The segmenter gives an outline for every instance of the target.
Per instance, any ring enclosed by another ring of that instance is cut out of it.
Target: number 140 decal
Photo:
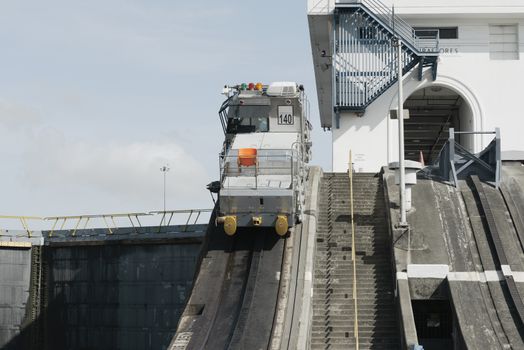
[[[294,125],[294,123],[293,106],[278,106],[278,114],[277,121],[278,125]]]

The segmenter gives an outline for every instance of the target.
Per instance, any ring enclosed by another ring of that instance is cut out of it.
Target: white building
[[[421,150],[427,163],[435,158],[448,134],[449,126],[461,131],[493,131],[497,126],[501,129],[502,157],[524,158],[518,151],[524,151],[524,39],[524,0],[383,0],[385,7],[381,7],[377,0],[308,0],[308,16],[321,119],[321,125],[331,129],[333,141],[333,171],[347,171],[348,153],[352,149],[356,170],[370,172],[378,171],[380,167],[398,159],[398,124],[396,119],[391,119],[389,111],[397,108],[397,90],[392,43],[392,16],[386,12],[394,5],[395,14],[407,22],[417,34],[411,43],[418,51],[405,47],[405,68],[410,70],[404,77],[404,108],[410,110],[410,119],[405,121],[406,137],[406,158],[418,160]],[[459,138],[461,145],[473,152],[480,152],[494,136],[484,134],[464,135]],[[439,53],[435,67],[431,62],[434,56],[425,57],[424,66],[419,66],[419,61],[436,33],[439,34]],[[409,30],[399,21],[395,21],[396,31],[401,33],[402,39],[409,44]],[[434,81],[432,74],[436,68],[437,75]]]

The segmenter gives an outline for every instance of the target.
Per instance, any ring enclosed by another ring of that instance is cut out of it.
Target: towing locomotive
[[[228,97],[222,105],[219,114],[225,137],[220,159],[219,201],[217,223],[222,224],[227,235],[234,235],[239,227],[274,227],[278,235],[285,235],[292,226],[301,221],[303,207],[307,172],[307,164],[311,158],[311,145],[310,134],[312,127],[308,118],[308,102],[302,86],[292,82],[277,82],[267,85],[249,83],[233,86],[225,86],[223,92]]]

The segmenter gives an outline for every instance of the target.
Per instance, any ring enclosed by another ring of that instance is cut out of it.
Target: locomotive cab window
[[[240,133],[263,132],[269,132],[269,117],[245,117],[243,118],[233,118],[228,120],[227,131],[229,133]]]
[[[269,132],[269,105],[235,105],[230,110],[227,125],[227,133],[241,133],[264,132]]]
[[[269,122],[268,117],[251,117],[250,120],[250,125],[255,127],[255,132],[268,132],[269,130]],[[243,118],[246,119],[248,118]]]

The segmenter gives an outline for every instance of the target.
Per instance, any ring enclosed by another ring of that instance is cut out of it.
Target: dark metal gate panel
[[[190,290],[200,248],[200,244],[164,244],[162,245],[117,245],[62,247],[49,247],[48,262],[49,267],[48,288],[49,299],[47,312],[48,348],[61,349],[166,349],[175,332],[178,320],[182,312],[187,294]]]

